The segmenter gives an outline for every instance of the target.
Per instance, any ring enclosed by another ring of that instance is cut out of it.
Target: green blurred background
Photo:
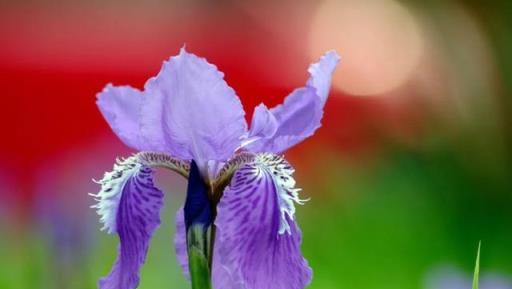
[[[88,192],[99,190],[91,180],[110,169],[115,157],[131,154],[114,136],[95,108],[95,95],[107,82],[139,86],[158,71],[159,64],[182,46],[216,64],[239,95],[248,112],[261,101],[275,106],[287,93],[305,81],[307,65],[328,49],[336,49],[343,59],[334,79],[322,127],[315,136],[285,154],[296,168],[296,181],[310,201],[296,210],[304,235],[303,252],[315,271],[311,289],[468,289],[478,244],[482,240],[481,271],[488,284],[481,289],[512,289],[512,104],[512,1],[334,1],[222,1],[66,1],[0,1],[0,81],[3,105],[0,168],[0,288],[96,288],[96,279],[107,274],[116,256],[117,238],[101,232]],[[161,171],[156,182],[168,192],[161,225],[154,236],[138,288],[190,288],[176,262],[173,245],[175,211],[184,201],[185,181]]]

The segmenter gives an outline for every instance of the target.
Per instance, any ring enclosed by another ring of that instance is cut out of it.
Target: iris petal
[[[143,91],[126,86],[116,87],[109,85],[99,94],[97,103],[103,115],[113,130],[125,144],[140,151],[149,150],[167,153],[183,160],[196,160],[203,171],[206,160],[224,161],[228,159],[239,146],[241,137],[247,134],[247,125],[244,117],[245,113],[239,99],[232,88],[223,80],[223,73],[203,58],[198,57],[182,49],[179,55],[172,57],[164,63],[158,75],[148,80]]]
[[[140,110],[145,100],[145,95],[140,91],[134,88],[127,86],[114,86],[109,83],[97,96],[97,104],[102,114],[111,128],[122,141],[128,146],[140,151],[146,150],[165,151],[165,146],[159,139],[164,137],[161,135],[149,140],[144,138],[141,126],[141,119]]]
[[[294,202],[302,202],[298,197],[298,192],[294,187],[295,183],[291,176],[293,170],[289,164],[281,158],[270,154],[261,154],[256,157],[255,161],[240,168],[234,175],[230,185],[226,190],[217,208],[218,212],[216,221],[217,235],[215,242],[214,266],[220,266],[229,274],[213,276],[215,289],[222,289],[217,285],[227,278],[240,285],[236,288],[251,289],[302,289],[310,282],[312,273],[310,267],[300,253],[301,233],[294,219]]]
[[[268,138],[273,136],[277,130],[279,125],[275,117],[271,112],[264,104],[260,104],[255,108],[253,117],[252,119],[251,128],[249,132],[248,141],[251,141],[251,139],[262,138]]]
[[[338,55],[333,51],[327,53],[321,58],[319,62],[311,65],[308,70],[310,77],[305,87],[299,88],[293,91],[290,95],[285,98],[284,103],[269,110],[261,109],[255,110],[249,135],[255,135],[259,132],[263,132],[276,131],[272,135],[262,134],[260,139],[250,142],[246,147],[250,150],[256,152],[267,152],[280,153],[300,142],[314,133],[316,129],[320,127],[323,114],[323,110],[330,88],[332,74],[339,61]],[[269,119],[268,113],[271,113],[277,122],[277,129],[274,129],[275,123]],[[262,123],[266,125],[266,129],[262,127]]]
[[[176,256],[181,267],[184,275],[188,280],[190,278],[188,262],[187,242],[186,237],[186,227],[185,222],[184,211],[181,207],[176,214],[176,231],[174,240],[175,250]]]
[[[109,275],[101,279],[98,283],[100,289],[132,289],[137,287],[139,283],[139,270],[145,260],[151,236],[160,223],[159,213],[163,203],[163,193],[153,185],[153,170],[139,163],[135,156],[115,164],[113,171],[105,174],[104,178],[99,182],[102,186],[100,192],[94,196],[99,200],[97,204],[93,207],[97,208],[105,228],[110,233],[117,233],[120,241],[118,257]]]
[[[166,136],[166,141],[169,145],[171,155],[184,159],[194,159],[200,166],[209,160],[227,160],[240,144],[240,139],[247,131],[247,127],[242,106],[239,99],[232,88],[224,81],[222,72],[218,71],[216,67],[205,60],[187,52],[183,48],[179,55],[164,63],[160,72],[156,77],[149,80],[146,85],[147,101],[141,111],[143,118],[142,126],[155,128],[155,134],[162,134]]]

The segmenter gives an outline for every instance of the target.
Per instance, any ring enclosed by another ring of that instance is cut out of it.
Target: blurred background
[[[116,157],[132,153],[113,134],[95,106],[95,95],[109,82],[142,88],[144,81],[158,72],[163,60],[177,53],[182,46],[216,64],[241,98],[249,119],[256,104],[276,105],[294,88],[303,85],[307,78],[306,67],[329,49],[336,49],[343,59],[335,74],[322,128],[315,135],[286,154],[297,170],[296,180],[311,201],[298,209],[298,220],[304,231],[303,251],[315,271],[311,289],[469,289],[478,241],[482,241],[481,265],[482,289],[512,289],[512,10],[511,1],[404,1],[388,0],[260,1],[214,0],[144,1],[0,1],[0,82],[2,106],[0,154],[0,288],[95,288],[96,280],[108,273],[116,255],[117,238],[101,231],[88,194],[99,189],[92,181],[111,168]],[[176,263],[172,241],[175,209],[184,201],[185,181],[167,172],[159,172],[157,182],[167,192],[162,224],[152,242],[139,288],[189,288]]]

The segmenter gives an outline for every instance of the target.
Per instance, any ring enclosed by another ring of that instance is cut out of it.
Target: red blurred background
[[[0,16],[0,81],[4,102],[0,121],[3,125],[4,141],[0,142],[1,162],[10,173],[12,178],[19,180],[16,190],[4,192],[14,194],[17,211],[29,208],[34,198],[34,172],[45,162],[74,147],[83,146],[102,138],[108,143],[119,143],[110,131],[95,105],[95,95],[107,83],[128,84],[141,88],[147,78],[157,73],[163,60],[177,53],[182,46],[216,64],[241,98],[246,111],[251,112],[255,106],[262,101],[271,106],[281,103],[283,97],[294,88],[302,85],[307,77],[306,68],[319,55],[311,56],[309,52],[308,21],[317,4],[302,1],[300,5],[284,2],[276,4],[259,4],[252,6],[247,2],[237,4],[228,1],[212,3],[201,1],[192,4],[179,1],[165,5],[131,3],[127,5],[90,3],[3,4]],[[391,131],[406,137],[417,134],[421,109],[417,99],[412,98],[398,106],[385,100],[347,97],[344,93],[334,90],[329,102],[321,136],[349,151],[360,152],[369,149],[379,135],[375,128]]]

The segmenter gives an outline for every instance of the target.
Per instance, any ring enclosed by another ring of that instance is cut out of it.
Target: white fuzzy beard
[[[261,170],[267,171],[272,177],[276,189],[279,208],[280,210],[280,219],[279,234],[283,234],[285,233],[291,234],[291,229],[288,220],[293,221],[295,213],[295,203],[302,205],[307,201],[299,197],[300,188],[295,188],[296,183],[293,177],[294,170],[288,162],[283,157],[267,153],[260,153],[262,154],[257,154],[254,161],[257,167]],[[262,176],[265,174],[259,174]]]
[[[113,170],[109,172],[105,172],[104,176],[101,180],[96,182],[101,185],[100,191],[96,194],[89,194],[94,197],[97,203],[90,207],[97,209],[97,212],[100,217],[100,221],[103,225],[102,230],[107,230],[108,233],[112,233],[116,232],[116,220],[117,212],[123,189],[128,179],[136,175],[140,170],[142,166],[135,155],[123,160],[117,160],[113,167]]]

